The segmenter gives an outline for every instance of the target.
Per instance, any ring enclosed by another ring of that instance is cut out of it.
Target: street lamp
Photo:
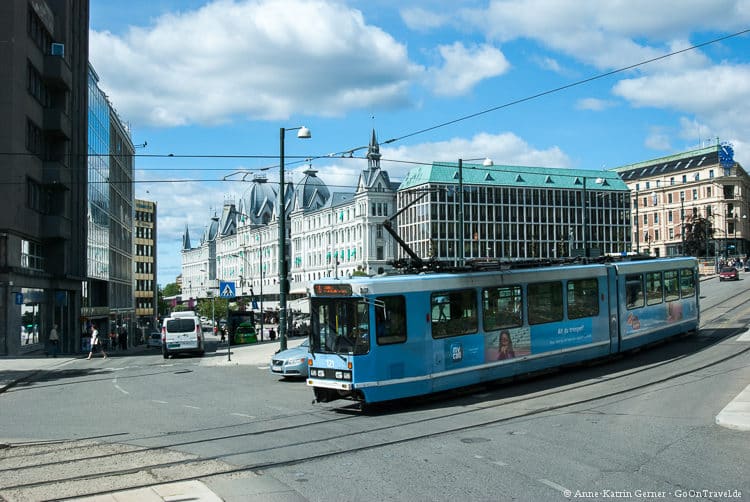
[[[287,297],[288,287],[286,253],[286,228],[285,195],[284,167],[285,133],[288,131],[298,130],[297,138],[306,139],[311,138],[311,131],[306,127],[302,126],[294,128],[280,128],[280,160],[278,205],[279,254],[279,325],[280,350],[287,350]]]
[[[684,221],[685,217],[684,209],[685,193],[684,191],[680,191],[681,209],[681,242],[682,240],[681,249],[681,255],[685,256],[685,225]]]

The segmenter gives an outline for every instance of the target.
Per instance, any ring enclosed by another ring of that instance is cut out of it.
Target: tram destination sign
[[[314,290],[315,294],[321,296],[352,296],[352,288],[350,284],[314,284]]]

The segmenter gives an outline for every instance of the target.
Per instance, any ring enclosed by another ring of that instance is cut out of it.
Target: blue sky
[[[292,132],[286,137],[287,180],[300,180],[306,156],[332,190],[350,191],[366,162],[360,158],[342,159],[326,155],[366,145],[374,128],[382,145],[383,165],[394,180],[402,179],[412,163],[490,157],[496,164],[591,169],[608,169],[695,148],[717,138],[734,144],[736,158],[747,168],[750,131],[750,35],[743,34],[578,85],[590,78],[750,29],[750,0],[631,0],[627,2],[592,0],[398,1],[264,0],[131,0],[127,2],[91,0],[90,60],[100,77],[100,83],[123,120],[131,126],[133,143],[148,145],[136,151],[136,196],[158,202],[158,283],[165,286],[179,275],[181,237],[187,224],[195,246],[210,217],[228,200],[237,200],[249,187],[236,172],[264,172],[272,182],[278,178],[279,127],[306,126],[312,130],[312,139],[299,141]],[[565,86],[561,91],[526,99]]]

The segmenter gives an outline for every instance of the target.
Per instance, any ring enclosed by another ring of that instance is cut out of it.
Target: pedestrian
[[[56,358],[59,351],[59,342],[58,325],[54,324],[52,329],[50,330],[49,339],[49,343],[54,357]]]
[[[109,335],[110,342],[109,346],[110,350],[115,351],[116,351],[117,345],[117,338],[116,329],[113,327]]]
[[[119,347],[122,351],[127,349],[127,329],[124,325],[120,327],[119,338]]]
[[[103,346],[99,338],[99,332],[95,324],[92,324],[91,345],[89,354],[87,358],[90,360],[93,354],[96,350],[100,350],[103,356],[103,360],[107,358],[107,356]]]

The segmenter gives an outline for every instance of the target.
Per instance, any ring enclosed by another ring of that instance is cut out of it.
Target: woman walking
[[[105,360],[107,357],[106,353],[102,344],[99,338],[99,332],[95,324],[92,324],[91,346],[89,354],[87,358],[90,360],[96,349],[100,350]]]

